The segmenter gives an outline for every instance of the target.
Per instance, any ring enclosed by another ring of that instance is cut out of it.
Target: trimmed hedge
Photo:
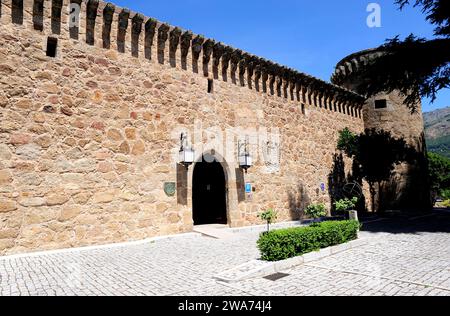
[[[348,242],[357,239],[357,234],[360,227],[360,222],[353,220],[348,221],[333,221],[317,223],[310,226],[276,230],[261,234],[257,244],[262,256],[262,259],[268,261],[278,261],[298,256],[324,248]]]

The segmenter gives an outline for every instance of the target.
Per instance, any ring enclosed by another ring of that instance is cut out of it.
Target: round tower
[[[378,199],[375,199],[377,205],[376,209],[383,211],[390,210],[427,210],[431,207],[430,190],[429,191],[426,151],[423,120],[420,100],[417,100],[416,111],[412,112],[404,103],[405,98],[397,90],[390,93],[381,93],[367,99],[363,107],[363,117],[366,130],[372,130],[389,132],[392,138],[401,139],[405,141],[408,152],[412,153],[413,158],[396,165],[390,179],[383,181],[377,190]],[[339,62],[331,79],[333,83],[357,92],[357,85],[364,80],[370,80],[370,78],[364,78],[357,72],[360,67],[367,64],[372,59],[378,57],[384,53],[376,48],[355,53],[346,57]],[[379,148],[381,153],[384,148]]]

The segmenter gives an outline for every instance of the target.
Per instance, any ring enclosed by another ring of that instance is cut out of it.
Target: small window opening
[[[57,46],[58,42],[57,38],[49,37],[47,41],[47,46],[46,55],[50,57],[56,57],[57,51]]]
[[[213,79],[208,79],[208,93],[213,93],[213,87],[214,89],[213,83]]]
[[[301,104],[301,112],[304,116],[305,114],[305,105],[303,104]]]
[[[387,100],[385,99],[381,99],[383,100],[375,100],[375,109],[382,109],[387,108]]]

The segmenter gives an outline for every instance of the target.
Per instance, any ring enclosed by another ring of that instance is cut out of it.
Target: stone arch
[[[220,165],[222,167],[225,179],[225,183],[226,197],[225,204],[226,210],[227,224],[232,227],[236,227],[239,213],[237,208],[238,206],[238,200],[236,174],[237,171],[228,163],[222,155],[214,151],[213,155],[216,160]],[[194,164],[189,168],[188,173],[188,184],[187,182],[188,188],[187,192],[188,197],[187,206],[191,211],[193,216],[194,211],[193,206],[194,172],[196,165],[201,162],[203,157],[205,156],[211,155],[211,151],[208,151],[197,154]]]

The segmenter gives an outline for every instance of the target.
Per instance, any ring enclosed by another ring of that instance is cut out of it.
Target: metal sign
[[[246,183],[245,186],[245,193],[247,193],[247,194],[252,192],[252,184],[250,183]]]
[[[176,189],[176,183],[174,182],[167,182],[165,183],[164,184],[164,191],[167,196],[171,197],[175,195]]]
[[[321,191],[324,192],[325,192],[326,187],[325,184],[326,183],[321,183],[320,186]]]

